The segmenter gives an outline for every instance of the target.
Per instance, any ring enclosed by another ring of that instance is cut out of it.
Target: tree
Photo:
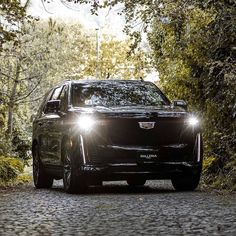
[[[86,32],[79,24],[66,25],[62,24],[61,26],[64,30],[60,38],[61,41],[60,46],[61,55],[56,58],[56,74],[54,70],[52,77],[49,80],[53,81],[65,79],[77,79],[96,78],[98,75],[98,79],[115,78],[122,78],[127,79],[143,77],[147,74],[150,66],[149,65],[147,54],[142,50],[134,54],[129,55],[131,42],[128,40],[124,41],[120,41],[115,38],[108,35],[103,35],[100,40],[99,45],[99,56],[97,56],[96,41],[96,32],[90,33]]]
[[[17,44],[16,35],[19,29],[22,22],[26,20],[30,21],[33,17],[27,16],[26,11],[29,4],[30,0],[26,0],[23,4],[21,1],[17,0],[10,0],[12,1],[6,0],[1,0],[0,3],[0,13],[1,17],[0,22],[0,51],[2,50],[2,46],[5,42],[14,40],[16,45]]]
[[[91,76],[96,74],[96,70],[98,69],[98,77],[102,79],[111,78],[116,79],[114,78],[121,79],[133,79],[143,77],[145,77],[149,70],[149,64],[147,56],[143,50],[129,55],[131,43],[129,40],[121,41],[118,40],[113,37],[108,35],[104,35],[100,43],[100,50],[98,59],[96,55],[95,47],[90,51],[91,55],[86,62],[85,73]]]
[[[56,28],[52,21],[49,22],[49,28],[45,30],[43,27],[36,27],[35,22],[27,24],[23,23],[22,24],[19,32],[14,35],[18,43],[16,45],[13,40],[3,44],[3,49],[0,55],[1,60],[0,79],[1,93],[3,97],[3,102],[6,106],[8,111],[7,126],[7,134],[11,137],[13,129],[13,116],[14,110],[19,104],[27,102],[30,100],[32,102],[32,95],[41,83],[53,62],[52,53],[58,45],[55,43],[58,36],[62,29],[60,28]]]

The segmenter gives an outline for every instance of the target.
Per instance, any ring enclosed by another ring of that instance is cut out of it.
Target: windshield
[[[92,82],[94,83],[82,84],[73,84],[72,89],[72,105],[76,107],[103,106],[107,107],[122,106],[156,106],[169,105],[170,103],[166,97],[162,93],[154,84],[150,83],[145,83],[123,82]]]

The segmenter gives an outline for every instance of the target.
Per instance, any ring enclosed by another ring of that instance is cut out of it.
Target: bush
[[[16,184],[20,185],[18,184],[24,184],[28,183],[32,181],[32,176],[28,175],[30,174],[22,173],[24,174],[20,174],[17,178],[16,180]]]
[[[0,182],[4,184],[5,183],[7,183],[16,179],[21,172],[22,174],[24,170],[24,166],[22,162],[18,159],[10,157],[0,156]]]
[[[210,157],[205,159],[204,163],[203,180],[203,184],[206,186],[214,188],[221,190],[234,191],[236,191],[236,153],[233,153],[229,151],[230,155],[230,158],[224,163],[223,164],[219,162],[219,158],[215,157]]]
[[[30,159],[31,157],[31,140],[32,139],[28,138],[26,134],[21,134],[20,132],[16,132],[16,130],[13,134],[13,137],[11,141],[12,145],[12,149],[14,153],[15,152],[19,158],[24,160],[26,161]]]

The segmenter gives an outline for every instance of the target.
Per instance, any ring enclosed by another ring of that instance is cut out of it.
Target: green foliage
[[[1,34],[0,41],[0,53],[2,49],[2,45],[6,42],[11,41],[13,41],[15,45],[19,43],[18,38],[17,40],[16,35],[19,29],[18,28],[22,21],[27,20],[28,22],[32,19],[31,17],[26,15],[26,10],[29,4],[30,0],[26,0],[23,4],[22,1],[16,0],[1,0],[0,3],[0,13],[1,17],[0,22],[0,30]]]
[[[97,59],[95,47],[92,48],[86,62],[84,72],[84,76],[88,76],[90,77],[95,76],[98,69],[98,76],[100,79],[113,78],[113,79],[117,78],[128,79],[144,77],[148,71],[148,67],[147,56],[142,49],[134,54],[129,54],[131,44],[130,40],[120,41],[108,35],[103,35],[101,38],[99,53],[99,57]]]
[[[7,139],[5,134],[1,131],[0,134],[0,155],[6,155],[11,153],[11,144],[9,140]]]
[[[31,140],[31,130],[32,128],[30,118],[31,115],[37,107],[37,101],[41,99],[43,94],[48,90],[49,85],[54,81],[48,81],[47,74],[55,70],[54,64],[60,53],[60,36],[63,29],[50,19],[48,23],[41,24],[34,20],[28,21],[26,17],[21,19],[20,26],[14,34],[14,40],[6,40],[2,46],[2,50],[0,50],[0,85],[1,89],[0,96],[0,154],[11,156],[16,156],[21,159],[26,160],[30,158]]]
[[[28,183],[32,181],[32,176],[28,175],[30,174],[23,174],[25,173],[18,175],[15,181],[15,184],[19,185]]]
[[[205,153],[207,170],[204,172],[211,178],[206,178],[207,181],[215,186],[223,188],[230,188],[234,185],[236,176],[234,159],[236,151],[235,106],[236,76],[236,53],[232,47],[236,42],[236,29],[232,30],[229,27],[235,28],[236,23],[236,19],[233,15],[233,7],[226,4],[219,11],[218,6],[203,9],[197,6],[192,6],[186,11],[178,2],[174,5],[171,5],[171,12],[168,8],[168,21],[157,19],[153,23],[152,32],[148,35],[153,51],[155,65],[160,72],[161,84],[163,88],[171,98],[178,98],[187,100],[191,108],[197,111],[202,120],[202,123],[206,148]],[[178,12],[177,16],[172,16],[174,9]],[[181,15],[181,22],[179,19]]]
[[[48,81],[58,82],[58,80],[67,79],[77,79],[92,78],[105,79],[110,76],[110,78],[122,78],[127,79],[141,77],[145,76],[147,73],[148,62],[147,61],[147,56],[142,49],[135,54],[128,55],[131,43],[129,40],[121,41],[111,36],[103,34],[98,36],[99,52],[97,56],[96,39],[96,31],[92,32],[88,32],[79,25],[77,24],[66,25],[57,23],[57,24],[65,29],[61,34],[60,41],[60,52],[53,66],[54,67],[51,71],[54,73],[48,75]]]
[[[17,155],[20,159],[25,160],[27,160],[31,158],[30,152],[31,148],[31,139],[25,135],[23,136],[22,132],[19,133],[15,132],[13,134],[12,143],[13,151],[18,154]]]
[[[19,174],[23,172],[24,168],[23,167],[23,163],[18,159],[10,157],[0,156],[0,182],[1,184],[5,184],[11,181],[16,179]]]

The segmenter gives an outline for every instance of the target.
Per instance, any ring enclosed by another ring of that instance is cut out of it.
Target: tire
[[[86,191],[87,187],[87,185],[84,178],[80,173],[79,175],[79,159],[79,148],[72,149],[71,145],[69,140],[65,140],[65,145],[64,143],[62,151],[63,159],[63,183],[65,192],[70,193],[82,193]]]
[[[178,177],[171,179],[172,184],[175,189],[175,190],[180,191],[192,191],[196,189],[200,181],[201,171],[196,172],[198,173],[187,174],[189,175],[184,175],[180,177]]]
[[[128,185],[132,187],[143,186],[145,185],[146,181],[145,179],[128,179],[127,182]]]
[[[46,173],[44,169],[40,159],[38,146],[36,143],[33,147],[33,176],[34,184],[36,188],[51,188],[53,184],[53,178]]]

